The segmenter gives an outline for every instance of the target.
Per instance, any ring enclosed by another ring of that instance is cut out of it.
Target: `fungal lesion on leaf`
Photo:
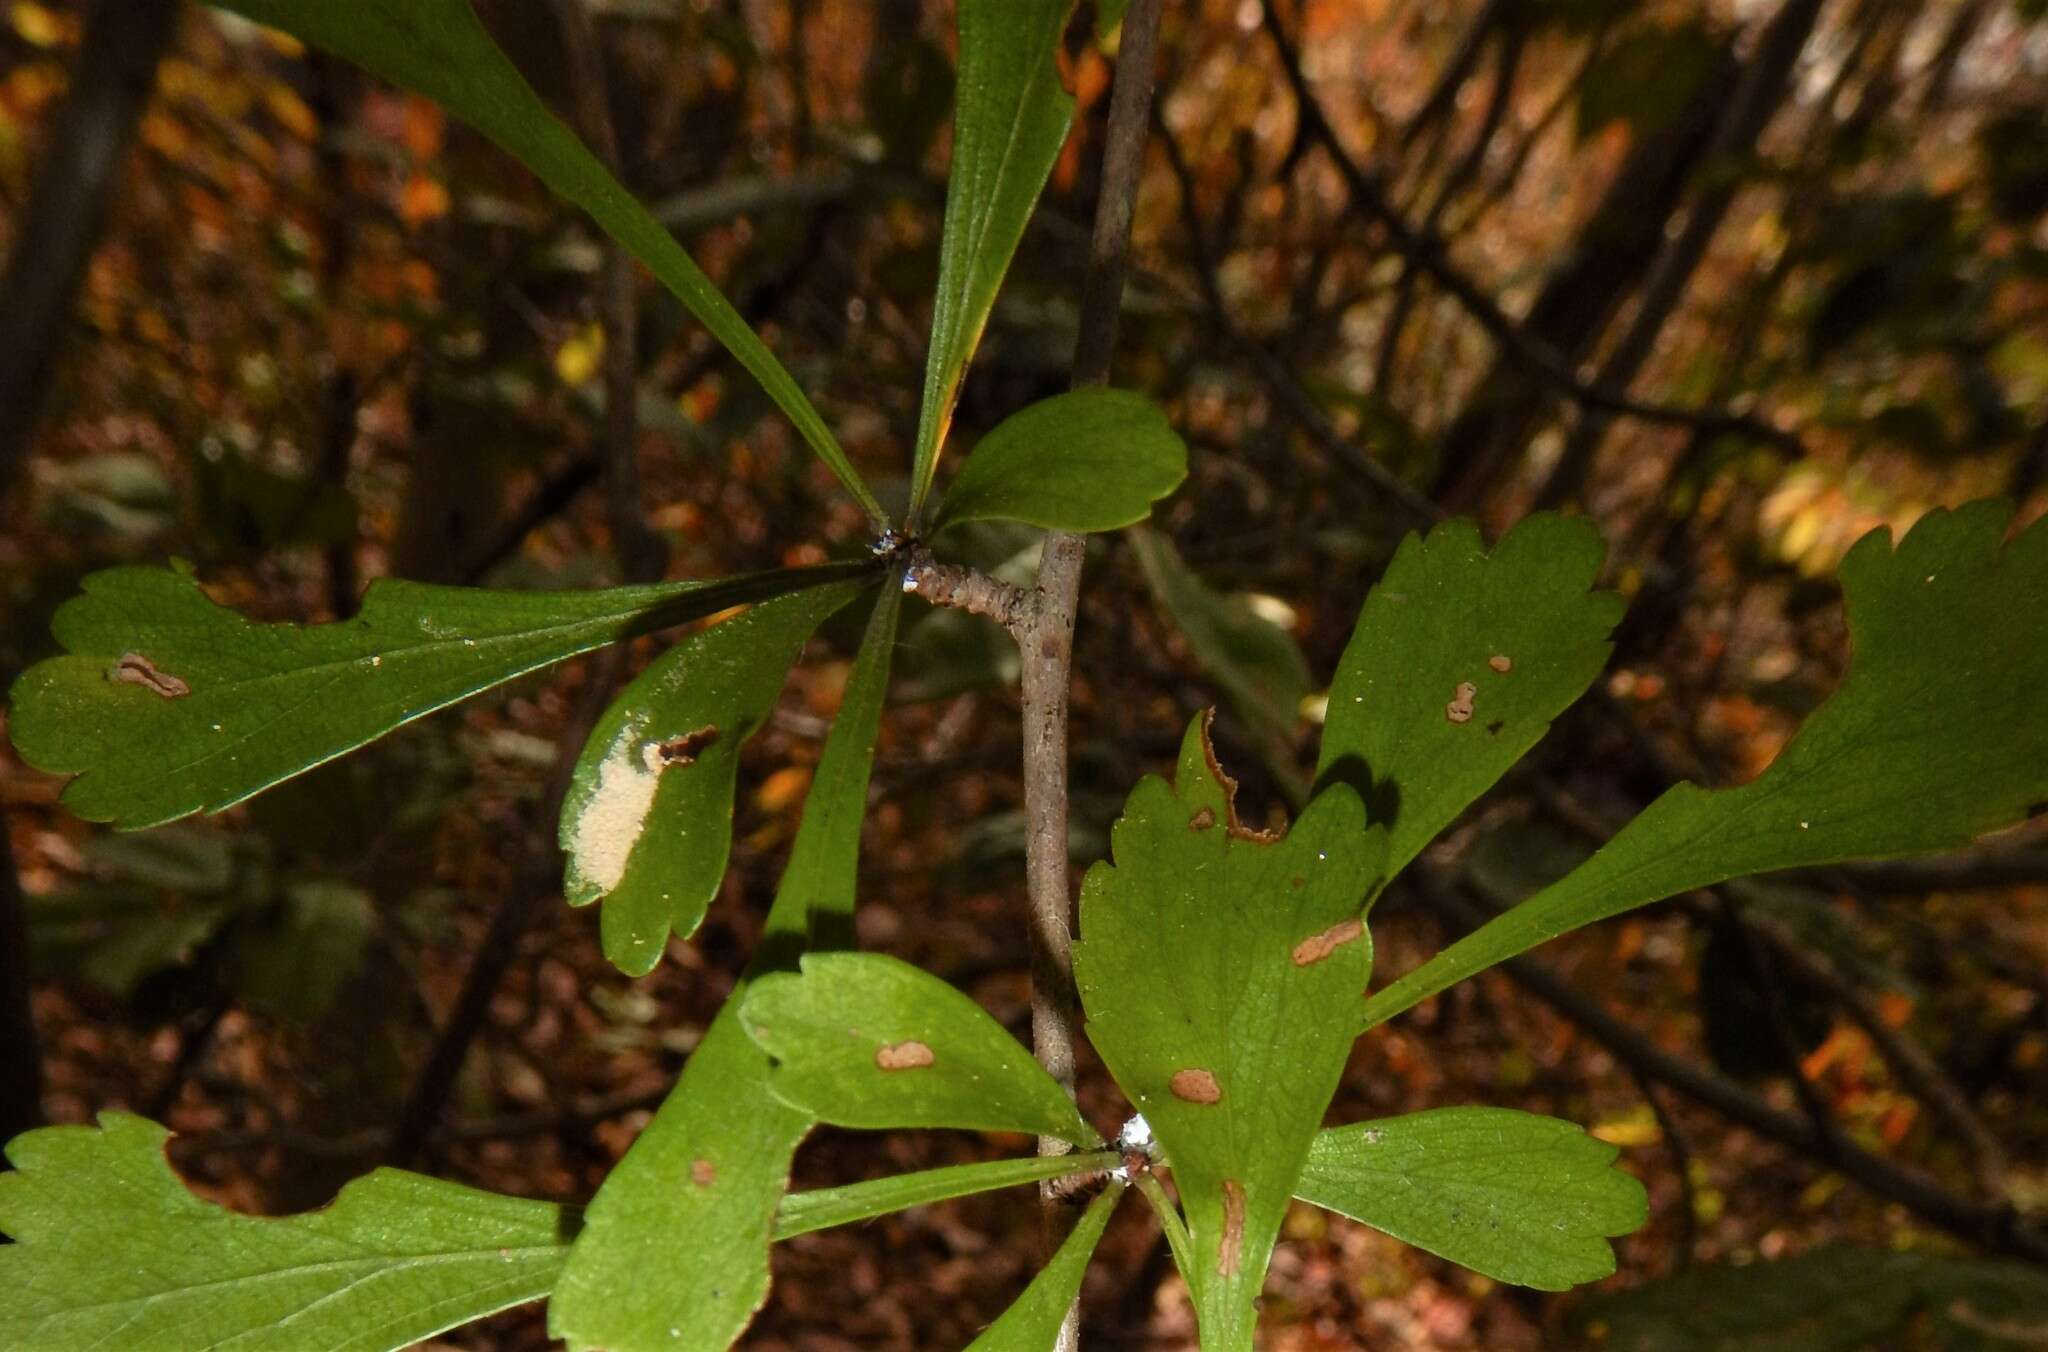
[[[874,1056],[875,1064],[884,1071],[895,1071],[926,1068],[935,1063],[935,1054],[929,1045],[914,1039],[878,1046]]]
[[[646,754],[651,768],[658,769],[670,766],[687,766],[694,763],[703,752],[718,742],[721,732],[717,725],[706,725],[650,745]]]
[[[1187,1102],[1206,1106],[1219,1102],[1222,1096],[1221,1086],[1213,1072],[1200,1067],[1188,1067],[1175,1072],[1169,1082],[1169,1089],[1175,1097]]]
[[[1295,966],[1306,967],[1327,958],[1339,948],[1360,939],[1364,931],[1363,921],[1355,916],[1337,923],[1324,930],[1301,941],[1292,951],[1292,960]]]
[[[1471,720],[1475,711],[1475,701],[1479,690],[1474,683],[1468,681],[1457,684],[1452,698],[1445,707],[1445,718],[1453,724],[1464,724]]]
[[[1236,1179],[1225,1179],[1222,1184],[1224,1215],[1224,1227],[1219,1246],[1217,1266],[1218,1275],[1227,1278],[1237,1275],[1241,1264],[1246,1206],[1244,1187]]]
[[[164,698],[181,698],[192,693],[189,684],[179,677],[162,671],[147,657],[137,652],[130,651],[122,654],[107,672],[108,679],[115,682],[141,685]]]

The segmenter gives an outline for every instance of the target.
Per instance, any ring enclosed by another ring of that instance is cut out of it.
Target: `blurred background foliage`
[[[1217,702],[1222,751],[1261,817],[1300,806],[1326,680],[1370,581],[1404,533],[1450,511],[1500,529],[1539,506],[1589,513],[1614,542],[1607,577],[1632,600],[1611,674],[1518,775],[1427,856],[1432,875],[1498,905],[1554,876],[1674,777],[1736,783],[1760,770],[1839,675],[1846,653],[1833,566],[1859,533],[1990,492],[2048,511],[2048,23],[2039,0],[1193,0],[1169,6],[1118,380],[1158,397],[1191,443],[1191,482],[1146,526],[1093,547],[1076,650],[1074,858],[1098,858],[1127,786],[1169,762],[1190,711]],[[606,442],[601,243],[588,223],[435,108],[236,20],[163,0],[9,0],[0,13],[0,531],[0,677],[49,652],[48,617],[86,571],[123,561],[191,560],[215,596],[271,620],[344,616],[373,576],[561,588],[623,575],[598,486]],[[34,1034],[0,1019],[9,1127],[130,1107],[173,1125],[177,1163],[213,1196],[258,1211],[313,1205],[377,1160],[495,915],[540,900],[426,1151],[432,1168],[521,1195],[585,1199],[657,1102],[751,949],[852,649],[852,620],[828,628],[744,763],[733,870],[704,930],[646,981],[626,982],[598,957],[594,915],[560,908],[545,785],[591,674],[575,667],[437,717],[219,817],[113,838],[58,810],[56,781],[0,760],[21,934],[6,937],[8,1003],[31,991]],[[1273,1348],[2016,1346],[2048,1324],[2039,1268],[1963,1263],[1956,1244],[2048,1204],[2048,834],[2031,826],[1965,857],[1734,888],[1599,928],[1541,956],[1642,1040],[1809,1122],[1819,1148],[1791,1148],[1645,1076],[1609,1036],[1491,973],[1359,1044],[1339,1118],[1460,1102],[1507,1104],[1590,1122],[1652,1188],[1653,1224],[1623,1245],[1615,1303],[1502,1289],[1351,1224],[1303,1209],[1277,1257],[1265,1315]],[[761,329],[886,498],[903,496],[947,155],[952,30],[944,0],[586,0],[622,174]],[[867,835],[861,941],[934,969],[1019,1027],[1027,1008],[1014,652],[979,620],[920,610],[906,632]],[[814,562],[865,547],[863,516],[669,296],[646,283],[634,295],[633,373],[645,515],[678,577]],[[931,1347],[962,1343],[1026,1280],[1036,1245],[1031,1205],[999,1195],[784,1244],[758,1347]],[[1112,59],[1081,5],[1064,68],[1082,111],[960,403],[963,438],[1066,384]],[[1085,1296],[1107,1346],[1188,1347],[1193,1326],[1146,1218],[1120,1218]],[[492,30],[565,117],[579,94],[558,1],[483,0]],[[1945,1226],[1828,1168],[1837,1136],[1891,1155],[1985,1219]],[[1425,894],[1385,903],[1381,965],[1405,969],[1459,923]],[[1691,1327],[1678,1314],[1760,1289],[1704,1266],[1811,1252],[1742,1323]],[[952,555],[1023,581],[1036,551],[1031,532],[974,525],[942,542]],[[869,1142],[827,1132],[799,1160],[800,1182],[843,1181],[875,1168]],[[449,1339],[450,1347],[544,1347],[539,1318],[519,1312]],[[981,1157],[990,1141],[888,1139],[895,1169]],[[1812,1312],[1817,1290],[1875,1311],[1848,1332]],[[1083,1107],[1113,1126],[1115,1091],[1091,1073]],[[95,155],[108,164],[104,228],[88,205]]]

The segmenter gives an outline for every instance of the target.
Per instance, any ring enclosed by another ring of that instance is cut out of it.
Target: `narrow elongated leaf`
[[[1843,686],[1812,715],[1767,770],[1748,784],[1714,792],[1686,782],[1671,788],[1579,869],[1445,950],[1366,1002],[1367,1028],[1495,963],[1568,931],[1686,890],[1766,871],[1951,849],[2020,819],[2048,797],[2048,701],[2039,696],[2048,651],[2048,527],[2039,523],[2001,546],[2010,508],[1989,500],[1927,514],[1894,549],[1886,530],[1873,531],[1853,547],[1841,565],[1852,643],[1852,663]]]
[[[616,640],[694,619],[734,605],[860,576],[869,566],[853,564],[592,592],[536,593],[441,587],[387,579],[372,585],[356,618],[315,626],[256,623],[213,603],[190,576],[160,568],[126,567],[94,573],[57,613],[52,628],[67,654],[34,665],[12,690],[11,734],[25,760],[46,772],[78,774],[62,800],[82,817],[134,828],[227,808],[284,779],[354,749],[411,720],[515,677]]]
[[[1079,1294],[1084,1274],[1124,1188],[1119,1183],[1097,1196],[1050,1260],[1009,1308],[969,1346],[968,1352],[1053,1352],[1065,1315]]]
[[[1042,400],[1005,419],[976,445],[942,499],[933,529],[958,522],[993,519],[1014,520],[1050,529],[1079,532],[1114,530],[1146,519],[1153,503],[1172,493],[1187,475],[1186,447],[1161,410],[1144,396],[1125,390],[1089,387]]]
[[[935,1127],[1024,1132],[1091,1146],[1099,1141],[1064,1090],[1002,1026],[968,996],[916,966],[878,954],[822,953],[803,957],[800,972],[769,975],[754,983],[742,1008],[742,1021],[756,1043],[778,1063],[769,1083],[774,1096],[828,1124],[859,1128]]]
[[[814,1123],[809,1115],[780,1103],[768,1090],[770,1060],[747,1037],[738,1015],[750,979],[789,967],[809,940],[843,946],[850,935],[862,821],[901,604],[901,591],[885,586],[877,602],[807,799],[801,824],[755,959],[689,1059],[676,1088],[592,1201],[549,1310],[550,1330],[574,1351],[639,1352],[644,1349],[719,1352],[737,1339],[768,1294],[770,1242],[795,1148]]]
[[[1300,719],[1300,706],[1312,689],[1308,662],[1290,633],[1257,613],[1243,597],[1216,592],[1191,571],[1167,537],[1155,528],[1141,527],[1126,535],[1151,590],[1169,619],[1181,630],[1198,665],[1221,689],[1239,718],[1271,740],[1290,742]]]
[[[1568,1122],[1500,1108],[1448,1108],[1326,1130],[1316,1136],[1295,1189],[1298,1196],[1495,1279],[1550,1291],[1610,1276],[1616,1268],[1608,1237],[1632,1232],[1647,1220],[1647,1198],[1640,1182],[1612,1166],[1619,1151]]]
[[[1364,793],[1372,819],[1388,826],[1390,875],[1397,872],[1529,750],[1600,672],[1612,651],[1608,636],[1623,610],[1619,596],[1591,589],[1605,553],[1597,530],[1582,519],[1540,514],[1521,521],[1487,553],[1474,523],[1456,520],[1407,538],[1367,599],[1332,683],[1317,775],[1345,779]]]
[[[922,1205],[1024,1184],[1115,1169],[1122,1157],[1111,1150],[1000,1160],[945,1167],[839,1187],[786,1194],[776,1214],[774,1237],[777,1241]]]
[[[557,1206],[500,1196],[387,1168],[349,1184],[325,1210],[272,1220],[239,1215],[191,1195],[163,1156],[168,1131],[140,1117],[107,1112],[97,1128],[71,1126],[40,1129],[18,1137],[7,1150],[16,1172],[0,1173],[0,1230],[15,1241],[0,1248],[0,1346],[49,1352],[102,1348],[133,1352],[395,1352],[449,1328],[546,1295],[565,1256],[567,1217]]]
[[[1235,822],[1230,783],[1215,765],[1200,718],[1189,729],[1174,786],[1149,777],[1133,792],[1113,833],[1114,863],[1095,864],[1084,882],[1075,966],[1090,1039],[1164,1148],[1190,1225],[1194,1256],[1193,1285],[1205,1349],[1250,1348],[1258,1292],[1300,1168],[1339,1079],[1352,1038],[1352,1017],[1370,970],[1371,945],[1362,923],[1363,898],[1379,878],[1385,836],[1367,829],[1363,805],[1348,785],[1335,785],[1317,797],[1283,840],[1260,837]]]
[[[565,896],[572,906],[603,900],[602,932],[605,955],[628,975],[645,975],[659,962],[671,933],[685,938],[694,933],[723,879],[729,855],[734,792],[740,749],[771,711],[793,663],[810,633],[865,585],[847,582],[761,603],[745,613],[696,633],[667,650],[624,690],[595,727],[579,759],[563,806],[560,834],[566,861]]]
[[[345,59],[383,79],[426,95],[526,165],[555,193],[579,207],[650,270],[746,368],[880,527],[887,517],[818,414],[786,370],[677,241],[544,104],[477,19],[468,0],[248,0],[212,1]]]
[[[960,0],[958,7],[959,54],[953,148],[930,345],[914,459],[909,522],[918,526],[968,362],[979,342],[1000,285],[1040,193],[1065,140],[1075,105],[1060,83],[1054,56],[1072,0]]]
[[[1837,1244],[1783,1260],[1695,1267],[1666,1279],[1598,1301],[1585,1309],[1581,1322],[1603,1329],[1602,1346],[1616,1352],[1861,1352],[1873,1348],[1911,1348],[1937,1352],[2017,1352],[2041,1345],[2048,1322],[2048,1278],[2032,1265],[1928,1252],[1897,1252]]]

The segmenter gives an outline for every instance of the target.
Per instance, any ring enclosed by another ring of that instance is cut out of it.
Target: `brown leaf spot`
[[[146,657],[131,650],[123,654],[109,670],[107,674],[109,679],[118,682],[142,685],[164,698],[180,698],[190,694],[190,686],[182,679],[161,671]]]
[[[698,1188],[707,1188],[715,1184],[717,1177],[716,1167],[707,1159],[698,1158],[692,1161],[690,1172],[692,1181]]]
[[[1292,951],[1292,960],[1295,966],[1307,966],[1325,959],[1338,948],[1359,939],[1363,932],[1363,922],[1355,917],[1340,922],[1319,933],[1301,941]]]
[[[1505,655],[1495,654],[1488,659],[1488,666],[1497,673],[1505,674],[1511,671],[1513,666],[1512,659]]]
[[[1169,1087],[1174,1096],[1188,1102],[1203,1105],[1210,1105],[1219,1102],[1222,1096],[1221,1088],[1214,1074],[1210,1070],[1199,1068],[1185,1068],[1176,1072],[1171,1078]]]
[[[1243,1186],[1236,1179],[1225,1179],[1222,1185],[1224,1208],[1224,1228],[1219,1247],[1217,1270],[1219,1276],[1227,1278],[1238,1274],[1241,1261],[1246,1205]]]
[[[1470,721],[1474,712],[1474,700],[1478,692],[1476,685],[1470,682],[1462,682],[1455,688],[1454,697],[1446,706],[1445,715],[1448,721],[1455,724],[1462,724]]]
[[[714,725],[707,725],[661,742],[652,748],[652,760],[656,766],[678,765],[685,766],[694,763],[700,753],[716,743],[720,736],[720,730]]]
[[[1205,831],[1213,827],[1216,822],[1216,815],[1211,807],[1203,806],[1190,818],[1189,827],[1191,831]]]
[[[886,1071],[893,1071],[925,1068],[935,1064],[935,1054],[927,1044],[916,1040],[908,1040],[898,1043],[883,1045],[876,1050],[874,1059],[877,1066]]]

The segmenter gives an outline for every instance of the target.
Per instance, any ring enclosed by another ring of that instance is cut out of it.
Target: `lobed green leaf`
[[[776,1098],[832,1125],[870,1129],[924,1127],[1023,1132],[1091,1146],[1099,1142],[1066,1092],[999,1023],[970,998],[933,975],[900,960],[877,954],[821,953],[804,956],[798,973],[769,974],[753,984],[740,1015],[752,1039],[777,1063],[769,1084]]]
[[[819,625],[869,583],[842,583],[764,602],[680,641],[658,657],[621,693],[595,727],[578,760],[560,818],[567,901],[577,907],[603,899],[602,938],[606,957],[627,975],[643,976],[657,965],[671,935],[686,938],[695,932],[726,874],[739,751],[770,713],[802,646]]]
[[[1614,593],[1592,590],[1606,550],[1597,530],[1585,520],[1538,513],[1520,522],[1488,553],[1472,521],[1447,521],[1425,536],[1409,535],[1367,598],[1332,683],[1317,776],[1349,781],[1365,796],[1372,819],[1387,826],[1391,877],[1540,740],[1554,719],[1586,690],[1611,656],[1609,634],[1624,608]]]
[[[958,7],[959,54],[953,145],[930,344],[913,464],[909,519],[913,530],[919,525],[966,368],[979,342],[1005,273],[1068,132],[1075,102],[1061,86],[1054,58],[1072,0],[960,0]]]
[[[94,573],[57,613],[52,628],[67,654],[38,663],[20,677],[12,690],[11,734],[25,761],[48,772],[77,774],[62,799],[77,815],[131,829],[221,810],[439,708],[592,648],[768,597],[845,580],[873,571],[862,563],[589,592],[537,593],[442,587],[386,579],[371,585],[357,617],[313,626],[257,623],[213,603],[190,575],[163,569],[129,566]]]
[[[1500,1281],[1554,1291],[1611,1276],[1616,1266],[1607,1237],[1633,1232],[1647,1221],[1647,1196],[1637,1179],[1613,1167],[1618,1151],[1569,1122],[1501,1108],[1447,1108],[1326,1130],[1316,1136],[1294,1190],[1297,1196]]]
[[[1097,387],[1072,391],[1033,404],[1005,419],[976,445],[942,500],[932,529],[973,520],[1011,520],[1056,530],[1082,532],[1115,530],[1146,519],[1153,503],[1171,494],[1187,475],[1186,447],[1158,406],[1135,392]]]
[[[1671,788],[1573,873],[1459,941],[1366,1002],[1367,1028],[1465,978],[1563,933],[1684,891],[1760,872],[1952,849],[2020,820],[2048,798],[2048,702],[2039,697],[2040,674],[2048,662],[2048,526],[2038,523],[2003,545],[2011,508],[1993,500],[1924,516],[1895,548],[1883,528],[1867,535],[1845,556],[1842,569],[1853,657],[1844,685],[1814,713],[1766,771],[1746,785],[1715,791],[1685,782]]]
[[[770,1059],[747,1038],[738,1013],[751,980],[792,965],[807,941],[841,947],[850,941],[862,822],[901,605],[901,591],[887,586],[880,593],[813,782],[795,842],[754,959],[684,1067],[680,1082],[593,1199],[549,1309],[550,1331],[573,1350],[719,1352],[739,1338],[769,1289],[769,1249],[795,1149],[814,1123],[808,1114],[784,1104],[769,1092]],[[712,1243],[678,1242],[678,1236],[717,1236]]]
[[[383,79],[427,96],[530,168],[553,192],[579,207],[650,270],[746,368],[880,527],[888,518],[815,409],[785,369],[679,243],[616,179],[568,127],[553,115],[479,21],[468,0],[234,0],[210,1],[349,61]]]
[[[0,1248],[0,1346],[54,1352],[116,1347],[127,1352],[396,1352],[455,1326],[546,1295],[564,1258],[570,1216],[559,1206],[505,1197],[387,1168],[348,1184],[326,1209],[278,1219],[240,1215],[192,1196],[164,1157],[169,1131],[140,1117],[106,1112],[96,1128],[69,1126],[26,1132],[8,1146],[15,1172],[0,1173],[0,1230],[15,1241]]]
[[[1095,864],[1084,882],[1074,963],[1090,1039],[1168,1156],[1191,1233],[1195,1270],[1189,1273],[1205,1348],[1248,1348],[1256,1321],[1255,1302],[1298,1174],[1338,1082],[1352,1041],[1356,1007],[1371,968],[1371,945],[1361,917],[1365,896],[1379,879],[1385,836],[1367,829],[1362,803],[1346,784],[1325,790],[1281,840],[1246,831],[1235,819],[1231,784],[1216,765],[1200,718],[1189,729],[1174,785],[1149,777],[1134,790],[1113,833],[1113,861]]]

